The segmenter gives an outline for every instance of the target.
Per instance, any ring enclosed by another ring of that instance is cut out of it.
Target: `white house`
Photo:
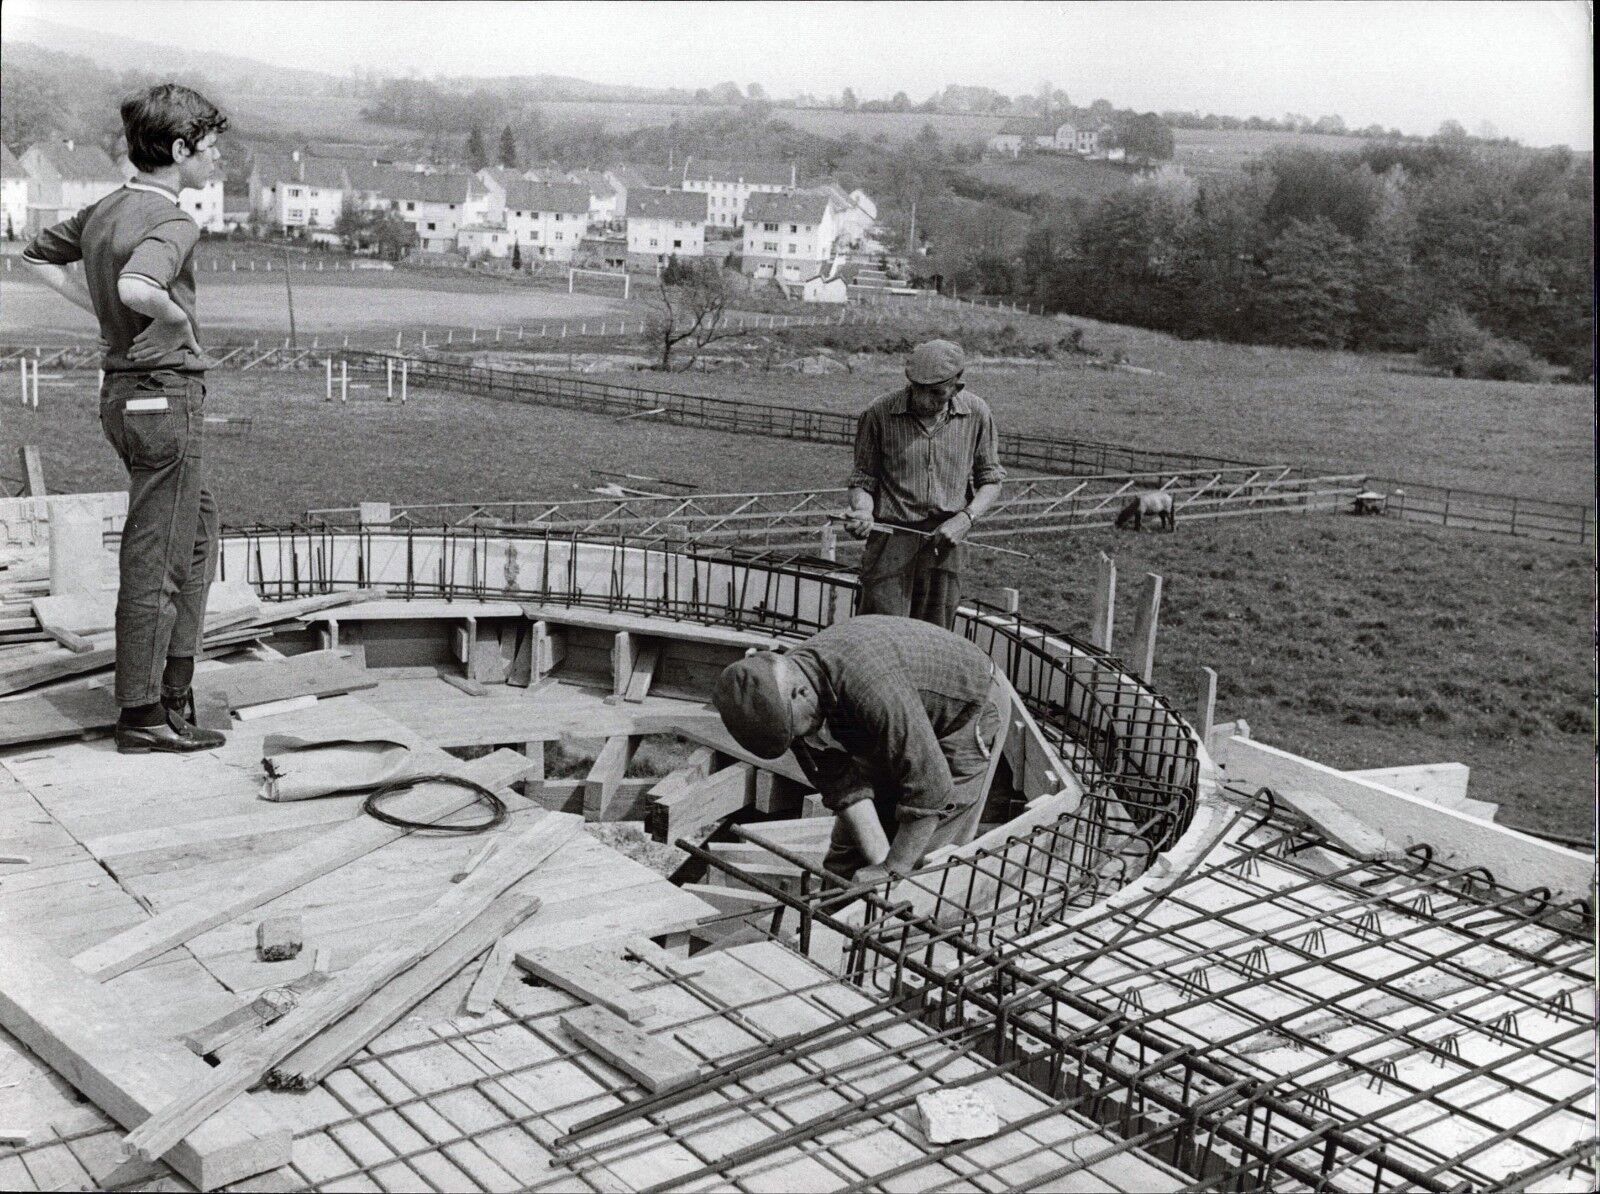
[[[1098,129],[1082,128],[1068,122],[1058,126],[1053,135],[1054,148],[1063,152],[1072,152],[1087,156],[1093,156],[1099,153],[1100,145],[1100,135]]]
[[[604,172],[584,169],[576,169],[567,172],[566,177],[569,182],[584,188],[588,195],[590,224],[603,227],[622,220],[621,190]]]
[[[512,168],[497,166],[483,168],[477,172],[476,177],[485,190],[487,224],[504,224],[505,195],[507,187],[516,182],[522,181],[526,176]]]
[[[1005,122],[997,132],[988,139],[987,146],[993,152],[1018,157],[1024,149],[1055,148],[1056,122],[1050,119],[1028,118],[1019,118]]]
[[[469,257],[485,256],[498,259],[509,258],[513,250],[513,234],[504,226],[492,224],[470,224],[460,228],[458,235],[458,248]]]
[[[109,155],[96,145],[79,145],[72,139],[39,142],[23,153],[20,164],[28,179],[27,220],[29,235],[59,222],[122,186],[124,179]]]
[[[847,193],[834,179],[825,179],[804,189],[822,193],[829,197],[832,206],[835,225],[835,246],[840,249],[852,249],[861,247],[876,222],[877,208],[865,192],[858,189]]]
[[[276,222],[282,230],[332,230],[338,221],[349,184],[348,176],[343,163],[326,159],[308,158],[296,151],[292,158],[289,175],[278,180]]]
[[[714,226],[732,228],[742,226],[747,205],[752,195],[778,192],[795,187],[797,182],[795,167],[769,164],[746,164],[691,161],[685,167],[681,188],[686,192],[706,194],[708,204],[708,222]]]
[[[803,282],[825,271],[824,266],[832,260],[838,231],[834,205],[826,191],[754,194],[746,206],[742,256],[744,273],[756,278],[772,278],[787,282]]]
[[[465,226],[487,223],[488,195],[482,184],[471,174],[424,174],[408,173],[396,177],[386,197],[392,210],[413,226],[420,247],[428,251],[449,251],[457,247],[460,230]]]
[[[514,242],[522,245],[525,256],[570,262],[591,225],[590,193],[588,187],[572,183],[539,183],[517,180],[508,184],[503,196],[505,225]]]
[[[802,288],[802,300],[809,303],[844,304],[848,302],[848,287],[844,277],[837,275],[825,278],[819,275],[805,281]]]
[[[24,236],[27,225],[28,201],[28,177],[21,164],[8,148],[0,143],[0,234],[10,239],[19,239]]]
[[[682,191],[644,191],[630,194],[628,200],[627,231],[628,261],[629,267],[655,270],[665,265],[670,258],[702,257],[705,251],[705,234],[708,216],[707,195]]]

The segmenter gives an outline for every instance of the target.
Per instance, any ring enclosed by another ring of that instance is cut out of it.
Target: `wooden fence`
[[[1566,543],[1587,544],[1595,542],[1596,511],[1593,506],[1399,481],[1369,480],[1369,489],[1385,495],[1383,513],[1393,519]]]

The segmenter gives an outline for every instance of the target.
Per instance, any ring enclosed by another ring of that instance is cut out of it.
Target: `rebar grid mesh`
[[[914,1000],[934,1028],[959,1026],[999,1061],[1022,1060],[1017,1072],[1191,1174],[1198,1188],[1424,1189],[1591,1189],[1595,1179],[1592,909],[1583,903],[1552,907],[1547,893],[1506,891],[1484,869],[1439,866],[1424,847],[1397,861],[1351,859],[1262,793],[1230,793],[1235,808],[1200,825],[1163,882],[1072,912],[1080,893],[1060,883],[1034,897],[1052,908],[1010,941],[987,931],[994,913],[936,918],[916,893],[922,873],[888,899],[874,892],[846,918],[833,891],[796,899],[720,860],[706,859],[799,913],[799,932],[775,916],[772,930],[805,950],[839,950],[839,971],[886,1003]],[[973,859],[973,873],[993,873],[994,861]],[[947,864],[936,883],[958,882]]]

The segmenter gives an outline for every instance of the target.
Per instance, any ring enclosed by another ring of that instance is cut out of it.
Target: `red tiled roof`
[[[708,205],[706,194],[677,191],[645,191],[630,195],[628,202],[628,219],[643,218],[684,220],[703,223],[707,220]]]
[[[540,183],[517,179],[507,185],[505,205],[508,209],[522,211],[577,213],[588,213],[590,192],[587,187],[572,183]]]

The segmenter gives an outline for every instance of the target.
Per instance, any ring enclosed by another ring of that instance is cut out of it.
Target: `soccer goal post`
[[[625,271],[601,270],[573,267],[569,267],[568,271],[569,279],[569,294],[574,292],[576,280],[580,276],[608,279],[614,282],[619,279],[622,284],[622,295],[625,300],[630,297],[631,287],[631,276]]]

